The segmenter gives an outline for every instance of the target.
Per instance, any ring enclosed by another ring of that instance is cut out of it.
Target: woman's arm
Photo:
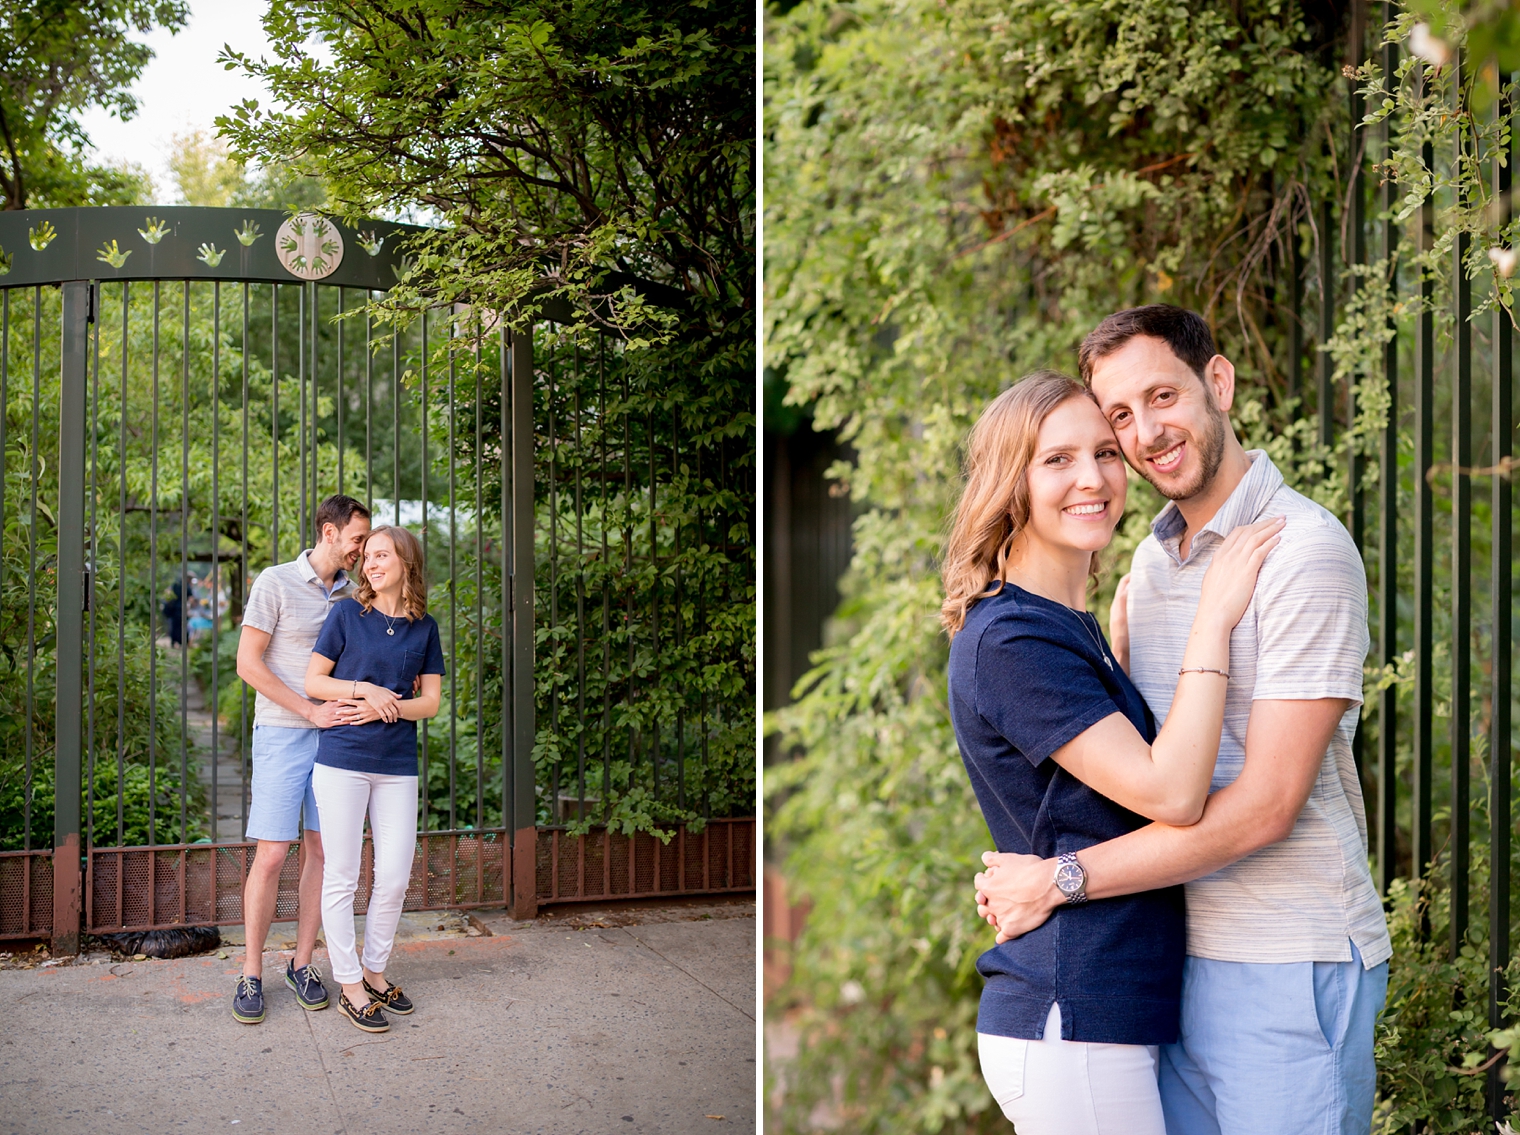
[[[1155,742],[1148,746],[1127,718],[1117,712],[1088,728],[1051,755],[1057,764],[1088,786],[1122,806],[1155,821],[1176,826],[1194,825],[1202,815],[1218,753],[1227,684],[1230,634],[1249,602],[1262,561],[1277,541],[1280,518],[1233,530],[1215,555],[1203,585],[1203,591],[1186,650],[1174,700]]]
[[[412,698],[399,701],[398,705],[400,719],[414,721],[430,719],[439,712],[441,701],[441,674],[422,674],[420,678],[420,692]]]
[[[337,700],[362,700],[372,707],[381,720],[389,722],[397,720],[400,701],[392,691],[372,683],[340,680],[330,675],[337,661],[314,652],[310,659],[305,680],[305,690],[308,696],[326,701]]]

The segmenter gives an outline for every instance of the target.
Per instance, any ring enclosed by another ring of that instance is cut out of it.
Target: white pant
[[[1044,1040],[1027,1040],[978,1033],[979,1057],[985,1081],[1006,1117],[1016,1126],[1017,1135],[1166,1135],[1158,1088],[1158,1047],[1150,1046],[1062,1041],[1059,1004],[1053,1004],[1045,1024]]]
[[[322,895],[322,922],[334,978],[340,983],[358,983],[363,975],[355,947],[354,899],[360,873],[365,812],[369,813],[374,855],[373,885],[365,923],[363,967],[378,975],[385,972],[410,879],[416,840],[418,777],[361,773],[316,763],[311,777],[320,816],[325,858]]]

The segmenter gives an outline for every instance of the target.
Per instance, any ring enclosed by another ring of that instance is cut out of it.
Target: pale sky
[[[127,123],[95,108],[81,118],[100,158],[109,161],[127,160],[146,167],[156,182],[158,203],[171,204],[176,195],[168,164],[172,136],[198,127],[214,134],[214,119],[245,98],[256,98],[265,106],[272,102],[260,84],[237,71],[227,71],[215,60],[224,43],[255,56],[270,54],[260,21],[266,6],[261,0],[190,0],[190,21],[174,36],[161,29],[139,38],[156,52],[133,89],[139,100],[139,112]]]

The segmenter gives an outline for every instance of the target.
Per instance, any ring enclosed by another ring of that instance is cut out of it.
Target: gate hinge
[[[90,611],[91,587],[91,574],[90,570],[86,569],[81,572],[82,578],[82,610],[86,612]]]
[[[88,296],[86,321],[87,325],[96,323],[96,299],[99,285],[95,283],[90,283],[87,288]]]

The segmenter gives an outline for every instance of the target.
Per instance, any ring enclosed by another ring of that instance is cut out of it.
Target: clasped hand
[[[1028,933],[1043,924],[1063,898],[1054,884],[1054,862],[1034,855],[988,852],[982,856],[985,869],[975,875],[977,913],[997,931],[996,941],[1000,944]]]

